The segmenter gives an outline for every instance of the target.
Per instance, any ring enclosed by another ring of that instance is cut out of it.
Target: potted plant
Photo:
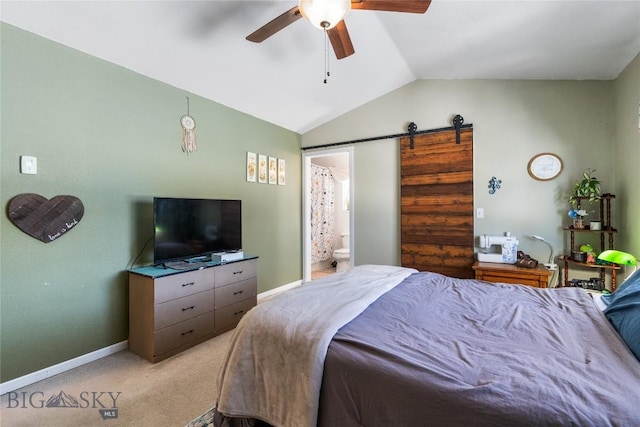
[[[569,202],[574,208],[578,208],[580,205],[580,200],[587,198],[589,203],[591,203],[600,199],[601,195],[601,182],[592,174],[596,171],[592,169],[586,169],[583,173],[583,179],[580,181],[576,181],[572,193],[569,198]]]

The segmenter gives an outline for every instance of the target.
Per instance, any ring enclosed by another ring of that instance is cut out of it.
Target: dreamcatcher
[[[182,151],[188,154],[193,152],[197,150],[196,136],[195,131],[195,122],[194,118],[189,115],[189,99],[187,96],[187,114],[182,116],[180,120],[180,123],[183,129],[182,147]]]

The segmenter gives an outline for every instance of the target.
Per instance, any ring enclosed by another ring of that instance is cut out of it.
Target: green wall
[[[319,144],[405,132],[409,122],[414,120],[420,131],[450,126],[454,114],[462,114],[465,124],[473,124],[474,152],[474,207],[484,209],[484,219],[475,219],[473,235],[513,233],[519,240],[519,249],[539,260],[548,260],[550,248],[527,236],[534,234],[542,236],[554,245],[558,254],[568,252],[568,234],[561,229],[569,223],[567,200],[570,190],[585,168],[595,168],[606,192],[616,192],[617,172],[613,148],[616,142],[613,81],[489,80],[417,80],[351,111],[304,134],[302,140],[302,147],[312,147]],[[352,254],[356,265],[374,262],[400,263],[399,160],[398,140],[390,139],[356,145],[354,149],[355,175],[353,207],[355,217],[353,234],[355,238]],[[527,165],[532,156],[544,152],[553,152],[564,160],[564,169],[559,177],[550,181],[535,181],[528,174]],[[502,187],[494,194],[488,193],[488,184],[493,176],[502,180]],[[638,201],[640,193],[625,195]],[[618,212],[620,197],[614,204],[614,214]],[[616,227],[624,226],[616,220]]]
[[[619,220],[621,232],[619,234],[620,244],[619,248],[640,257],[640,224],[638,220],[640,209],[640,191],[637,187],[640,183],[640,168],[638,164],[640,157],[640,53],[626,68],[615,81],[616,137],[617,142],[615,147],[616,169],[619,176],[616,194],[619,199]]]
[[[136,265],[152,262],[151,244],[143,248],[152,235],[152,197],[157,196],[243,199],[243,250],[258,256],[259,292],[297,281],[301,278],[301,238],[300,135],[282,128],[2,23],[1,28],[1,175],[0,196],[5,213],[0,221],[0,309],[0,340],[1,382],[6,381],[128,339],[128,288],[126,270],[142,250]],[[84,218],[74,229],[47,245],[21,232],[8,220],[7,205],[13,196],[23,193],[37,193],[47,198],[65,194],[81,198],[85,208]],[[287,182],[285,186],[246,183],[245,162],[247,150],[287,160]],[[197,122],[198,151],[187,156],[179,149],[182,135],[179,120],[186,111],[186,96],[190,97],[190,112]],[[38,175],[19,174],[20,155],[37,156]]]

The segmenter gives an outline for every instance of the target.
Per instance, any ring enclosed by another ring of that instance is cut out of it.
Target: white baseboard
[[[100,359],[128,348],[128,342],[126,340],[115,344],[60,363],[3,383],[0,383],[0,395],[7,393],[48,378],[99,359]]]
[[[119,352],[128,348],[128,342],[127,340],[112,345],[49,367],[5,382],[0,384],[0,395],[4,394],[35,383],[72,369]],[[257,297],[259,301],[300,285],[303,282],[300,280],[260,293]]]
[[[263,299],[267,298],[280,293],[284,291],[289,290],[295,287],[300,285],[302,283],[302,279],[294,282],[284,285],[278,287],[261,293],[257,295],[258,302],[259,302]]]

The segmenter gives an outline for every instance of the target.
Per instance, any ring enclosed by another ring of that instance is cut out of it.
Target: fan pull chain
[[[324,32],[324,36],[325,42],[324,46],[325,66],[325,73],[324,84],[326,84],[328,80],[328,77],[330,77],[329,62],[329,42],[327,30],[325,25]]]

